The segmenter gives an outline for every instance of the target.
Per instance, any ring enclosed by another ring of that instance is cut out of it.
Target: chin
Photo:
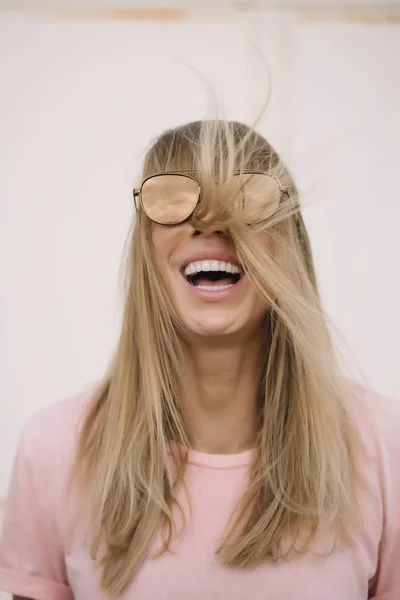
[[[190,318],[186,315],[183,321],[189,335],[206,339],[210,339],[223,338],[227,336],[240,336],[241,334],[245,335],[246,330],[248,329],[245,324],[237,319],[227,318],[226,314],[222,315],[220,314],[208,315],[204,314],[205,310],[198,318]]]

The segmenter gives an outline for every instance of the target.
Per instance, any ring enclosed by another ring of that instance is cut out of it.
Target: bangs
[[[260,171],[268,173],[276,173],[280,160],[278,155],[272,147],[262,136],[245,124],[219,120],[209,120],[190,123],[164,132],[152,145],[147,155],[144,167],[144,177],[163,171],[174,171],[178,172],[195,171],[205,182],[209,176],[218,182],[220,178],[224,180],[235,172],[252,171]]]

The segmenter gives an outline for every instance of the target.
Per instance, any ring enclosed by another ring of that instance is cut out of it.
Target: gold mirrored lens
[[[237,186],[236,201],[238,206],[245,211],[246,214],[251,215],[255,218],[261,218],[265,219],[273,215],[277,209],[279,205],[281,197],[281,188],[278,180],[271,176],[266,174],[241,174],[237,176]]]
[[[174,224],[179,223],[187,219],[193,212],[198,202],[200,191],[199,184],[193,179],[187,176],[172,174],[161,174],[147,179],[143,184],[141,190],[141,199],[143,210],[150,219],[161,224]]]

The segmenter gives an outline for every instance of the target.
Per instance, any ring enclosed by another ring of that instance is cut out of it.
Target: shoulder
[[[78,392],[60,400],[35,412],[23,425],[20,438],[20,444],[27,459],[47,456],[53,458],[59,457],[73,451],[78,434],[80,424],[90,401],[97,389],[97,384],[92,384]]]
[[[395,458],[400,460],[400,399],[388,396],[372,390],[353,382],[346,382],[345,385],[347,406],[353,423],[364,451],[370,459],[376,459],[387,462]]]
[[[20,521],[22,513],[27,518],[35,517],[38,522],[42,520],[52,522],[59,509],[59,501],[63,492],[70,465],[75,455],[75,450],[80,424],[86,408],[97,389],[96,385],[37,411],[25,422],[21,432],[12,468],[5,513],[5,522],[10,523],[10,535],[26,525],[24,520]],[[27,501],[29,505],[29,511],[25,506]]]

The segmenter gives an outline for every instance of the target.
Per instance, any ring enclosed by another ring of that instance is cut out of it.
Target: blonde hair
[[[335,538],[345,539],[357,520],[351,426],[344,400],[340,377],[319,296],[309,240],[300,211],[298,193],[290,173],[269,143],[251,127],[235,122],[213,120],[190,123],[165,132],[151,145],[145,160],[143,177],[159,172],[195,170],[205,191],[192,224],[216,220],[229,229],[244,269],[270,307],[264,320],[265,356],[261,388],[258,435],[247,487],[234,515],[227,515],[227,530],[217,553],[220,561],[233,568],[249,568],[268,560],[276,560],[290,552],[310,552],[317,530],[327,523]],[[175,466],[172,477],[170,443],[175,440],[177,449],[190,446],[178,396],[178,383],[183,362],[185,330],[158,276],[152,253],[149,221],[140,210],[131,228],[126,265],[123,322],[119,342],[107,372],[87,408],[80,431],[77,450],[69,483],[78,491],[79,507],[88,516],[91,554],[101,572],[100,587],[108,594],[119,595],[138,570],[161,526],[164,551],[168,549],[175,532],[172,513],[178,487],[183,484],[187,454],[184,450],[172,453]],[[287,192],[272,215],[262,213],[248,222],[234,210],[232,200],[221,185],[232,173],[255,169],[275,176]],[[260,236],[268,236],[269,244],[260,244]]]

